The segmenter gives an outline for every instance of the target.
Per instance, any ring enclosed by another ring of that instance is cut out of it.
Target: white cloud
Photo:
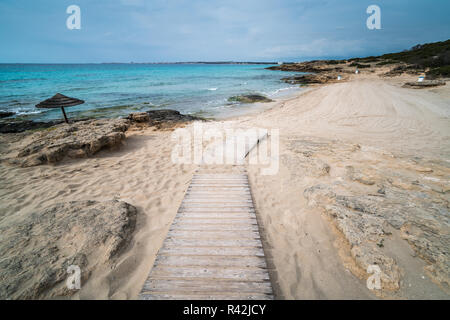
[[[128,6],[143,6],[145,4],[144,1],[145,0],[120,0],[121,4]]]
[[[363,51],[362,41],[358,40],[333,40],[322,38],[320,39],[315,39],[308,43],[296,44],[287,44],[274,46],[264,50],[262,54],[265,57],[313,57],[336,56],[342,56],[347,55],[350,53],[357,53]]]

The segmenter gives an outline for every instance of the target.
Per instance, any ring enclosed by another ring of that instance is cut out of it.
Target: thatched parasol
[[[62,111],[64,116],[65,122],[68,123],[68,120],[65,112],[64,107],[70,107],[82,104],[84,103],[84,101],[78,99],[65,96],[59,93],[57,93],[57,94],[50,98],[43,101],[36,105],[37,108],[61,108]]]

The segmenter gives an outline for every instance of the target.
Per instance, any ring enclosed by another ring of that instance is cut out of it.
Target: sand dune
[[[295,98],[283,103],[282,108],[275,108],[261,114],[254,119],[253,123],[283,128],[282,134],[287,135],[294,133],[331,138],[337,138],[381,147],[394,152],[449,157],[450,125],[450,101],[448,97],[449,91],[448,86],[430,91],[400,88],[401,80],[384,80],[374,76],[362,75],[352,81],[319,87],[309,90],[299,98]]]

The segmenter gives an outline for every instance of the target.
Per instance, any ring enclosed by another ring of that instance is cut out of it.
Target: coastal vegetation
[[[446,41],[416,45],[410,49],[401,52],[384,54],[379,56],[372,56],[360,58],[353,58],[346,60],[325,60],[319,61],[317,60],[291,64],[285,64],[278,66],[269,67],[268,69],[277,70],[305,72],[320,73],[331,73],[335,74],[346,70],[339,69],[336,65],[361,69],[367,69],[388,66],[393,66],[385,75],[392,76],[400,75],[404,73],[414,74],[425,73],[428,79],[433,79],[450,77],[450,39]]]

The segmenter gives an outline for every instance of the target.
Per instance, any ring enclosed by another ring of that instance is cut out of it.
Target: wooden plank
[[[253,207],[247,205],[231,206],[209,205],[192,205],[184,206],[184,205],[180,207],[178,212],[199,212],[222,213],[254,213],[255,211]]]
[[[192,217],[191,214],[208,214],[207,210],[206,212],[191,211],[187,211],[185,212],[181,212],[185,215],[180,215],[175,218],[172,225],[178,225],[182,224],[191,225],[195,224],[202,227],[204,226],[221,224],[225,226],[232,225],[240,226],[254,225],[258,224],[256,218],[248,218],[236,216],[237,217],[225,217],[219,218],[211,217],[213,218],[205,217]],[[248,212],[213,212],[221,215],[221,213],[225,214],[250,213]]]
[[[221,179],[194,179],[193,178],[192,183],[197,184],[222,184],[226,185],[231,184],[244,184],[248,185],[249,184],[248,180],[244,179],[226,179],[219,180]]]
[[[178,247],[190,246],[190,247],[194,246],[205,247],[203,246],[224,247],[257,247],[262,248],[261,240],[257,239],[205,239],[207,238],[199,239],[188,239],[182,238],[170,237],[165,240],[165,245],[169,247],[180,246]]]
[[[253,208],[253,205],[250,203],[182,203],[181,207],[179,208]]]
[[[241,239],[245,238],[260,239],[259,231],[237,230],[216,230],[212,231],[204,230],[196,230],[198,231],[189,230],[171,229],[168,233],[168,237],[181,237],[186,238],[190,237],[195,238],[219,238],[223,239],[223,238],[227,239],[236,238]]]
[[[204,203],[211,202],[224,203],[222,202],[230,203],[234,203],[242,201],[243,202],[248,202],[252,203],[253,202],[251,197],[246,195],[222,195],[218,194],[218,195],[213,194],[208,196],[201,196],[187,194],[183,201],[186,202],[200,202]]]
[[[186,294],[187,293],[203,293],[214,292],[218,293],[231,292],[249,293],[268,294],[272,294],[272,289],[269,281],[256,282],[244,281],[220,281],[218,280],[214,281],[186,279],[150,279],[145,282],[143,289],[144,292],[177,292]]]
[[[224,175],[220,176],[206,175],[193,175],[195,176],[191,179],[194,180],[244,180],[248,181],[248,177],[245,175]]]
[[[244,211],[217,211],[213,210],[209,211],[187,210],[178,211],[177,217],[186,217],[201,218],[199,217],[208,218],[210,217],[215,219],[222,218],[242,218],[255,219],[254,211],[250,210]]]
[[[227,213],[219,212],[214,213],[210,212],[179,212],[177,216],[177,217],[192,218],[210,218],[214,219],[229,218],[245,218],[254,219],[254,217],[253,213],[237,212],[225,212]]]
[[[231,213],[235,212],[235,213],[239,212],[254,213],[255,211],[253,207],[248,208],[242,207],[244,208],[228,208],[218,207],[212,208],[192,207],[187,207],[189,208],[184,207],[180,207],[179,211],[177,212],[205,212],[218,213],[223,212],[223,213],[227,212]]]
[[[188,266],[179,267],[156,265],[151,272],[151,278],[156,279],[169,278],[173,279],[182,278],[188,278],[219,279],[226,279],[250,281],[258,281],[269,280],[268,270],[257,268],[222,267],[202,266],[198,266],[186,267]]]
[[[233,292],[225,292],[218,294],[212,294],[214,293],[206,294],[197,294],[191,293],[187,294],[179,293],[149,293],[145,292],[139,297],[143,300],[273,300],[273,296],[264,294],[240,294]]]
[[[254,212],[255,214],[255,212],[254,208],[250,207],[246,207],[242,206],[244,207],[227,208],[217,207],[180,207],[178,213],[189,213],[196,214],[194,213],[202,214],[200,213],[223,214],[243,214],[245,213],[251,215],[254,219],[255,217]]]
[[[224,225],[222,224],[244,225],[257,225],[256,218],[238,217],[225,218],[225,217],[218,218],[214,218],[202,217],[196,218],[189,215],[189,213],[194,213],[192,214],[199,213],[195,211],[193,212],[184,212],[188,215],[181,216],[177,216],[172,224],[188,223],[186,224],[199,224],[197,225],[206,224],[219,224]],[[209,212],[205,212],[206,214]]]
[[[207,188],[210,190],[224,189],[229,190],[227,189],[238,190],[249,190],[249,185],[247,184],[234,184],[230,185],[220,184],[191,184],[188,188],[192,189]]]
[[[250,198],[244,199],[228,199],[224,197],[219,199],[215,198],[192,198],[188,197],[183,200],[182,204],[187,203],[189,204],[194,203],[209,204],[207,203],[226,204],[234,203],[237,204],[252,204],[252,200]]]
[[[220,190],[216,190],[205,188],[200,188],[196,190],[187,190],[187,195],[189,195],[193,193],[202,194],[203,194],[211,196],[217,195],[215,196],[224,195],[228,195],[243,196],[247,196],[251,195],[250,190],[234,190],[228,189]]]
[[[220,191],[214,190],[201,189],[199,190],[187,190],[187,191],[186,195],[189,196],[194,195],[203,195],[209,197],[217,197],[224,196],[229,197],[227,196],[242,197],[248,197],[252,196],[249,190],[242,190],[238,191],[232,190],[218,190]]]
[[[200,199],[221,200],[228,200],[226,199],[233,200],[252,200],[251,194],[249,193],[224,192],[190,192],[186,194],[186,198],[187,200],[194,199]]]
[[[182,224],[173,224],[170,230],[174,230],[197,231],[235,231],[233,230],[240,231],[253,231],[258,232],[258,226],[253,224],[244,224],[246,225],[241,224],[237,225],[229,224],[223,225],[225,224],[201,224],[201,225],[194,223],[186,223]]]
[[[189,185],[192,186],[197,186],[212,187],[216,186],[217,187],[222,187],[226,188],[231,187],[245,187],[249,188],[249,183],[247,182],[232,182],[228,183],[220,182],[211,182],[197,181],[199,182],[194,182]]]
[[[266,262],[264,257],[258,256],[224,256],[216,255],[212,256],[206,255],[207,256],[197,255],[158,255],[157,259],[155,260],[155,264],[161,265],[178,266],[220,266],[227,267],[231,266],[240,267],[253,267],[266,268]]]
[[[207,188],[207,190],[227,189],[239,190],[243,190],[241,189],[247,190],[249,189],[249,185],[247,184],[234,184],[230,185],[220,184],[191,184],[188,188],[192,189],[196,189],[203,188],[201,189]]]
[[[194,199],[207,200],[211,200],[211,201],[216,199],[221,200],[238,200],[243,199],[248,200],[252,200],[251,194],[249,193],[241,194],[243,193],[236,193],[234,194],[229,192],[223,194],[215,192],[208,192],[210,193],[202,192],[187,192],[184,200]]]
[[[251,190],[247,187],[211,187],[195,186],[191,186],[186,190],[189,192],[193,192],[220,193],[238,193],[245,192],[245,194],[249,194]]]
[[[223,215],[220,217],[226,218],[227,214],[230,218],[237,217],[239,216],[237,215],[244,215],[248,217],[250,217],[250,219],[255,219],[254,210],[242,210],[238,211],[234,210],[233,211],[229,210],[223,211],[210,209],[212,210],[198,210],[184,209],[180,209],[182,210],[178,212],[176,219],[177,218],[179,213],[180,217],[183,215],[187,217],[191,215],[209,215],[207,214],[216,215]],[[224,223],[226,223],[226,220],[224,220]]]
[[[209,255],[213,256],[218,255],[243,256],[253,255],[254,256],[259,256],[263,257],[264,255],[262,248],[252,247],[168,247],[164,244],[163,247],[159,250],[159,254],[171,254],[178,255],[182,254],[187,255]]]
[[[201,182],[208,183],[219,183],[224,184],[243,183],[248,184],[248,179],[243,178],[225,179],[221,179],[203,178],[196,178],[191,180],[191,183],[197,183]]]
[[[237,173],[235,174],[195,174],[192,179],[192,180],[199,179],[243,179],[248,180],[248,178],[247,174],[244,173],[244,174]]]
[[[200,180],[217,181],[249,181],[247,176],[194,176],[192,179],[192,181]]]
[[[241,174],[238,173],[234,174],[195,174],[192,179],[194,180],[195,179],[212,178],[229,179],[238,179],[236,178],[243,179],[248,179],[247,175],[245,174]]]

